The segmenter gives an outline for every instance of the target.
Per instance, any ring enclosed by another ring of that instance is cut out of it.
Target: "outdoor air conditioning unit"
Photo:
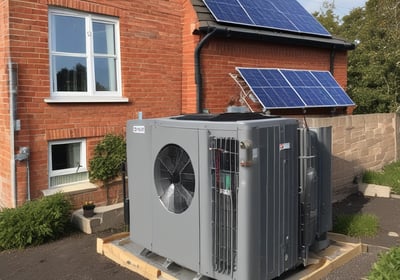
[[[127,151],[129,184],[131,240],[149,252],[154,253],[197,273],[199,278],[251,280],[275,278],[287,271],[307,263],[309,249],[315,245],[320,249],[327,247],[326,232],[331,228],[330,173],[330,128],[312,130],[305,128],[300,130],[298,120],[251,113],[226,113],[220,115],[200,114],[158,119],[133,120],[127,122]],[[321,179],[326,180],[326,187],[320,183]]]

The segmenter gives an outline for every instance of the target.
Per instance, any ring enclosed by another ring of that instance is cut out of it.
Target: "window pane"
[[[85,19],[83,18],[69,16],[53,15],[51,29],[52,27],[52,51],[62,52],[77,53],[86,53],[86,44],[85,35],[86,31],[85,26]]]
[[[59,144],[51,146],[52,166],[52,170],[59,170],[71,168],[77,168],[80,163],[80,147],[81,143],[71,143],[69,144]]]
[[[56,87],[56,91],[87,91],[87,75],[86,58],[78,57],[54,56],[54,65],[56,73],[56,79],[57,83]],[[55,80],[53,77],[53,81]]]
[[[115,54],[114,35],[114,26],[113,24],[109,24],[94,22],[93,24],[93,28],[94,52],[97,54],[108,54],[113,55]]]
[[[115,91],[117,90],[116,81],[116,72],[115,59],[113,58],[95,58],[95,71],[96,87],[96,91]]]

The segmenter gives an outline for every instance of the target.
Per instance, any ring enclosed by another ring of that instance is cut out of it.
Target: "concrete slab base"
[[[105,206],[99,206],[94,209],[95,215],[89,218],[83,216],[83,210],[81,209],[75,211],[72,215],[72,223],[78,228],[85,233],[90,234],[112,228],[120,228],[124,223],[124,211],[123,203],[116,204]]]
[[[390,187],[372,184],[361,183],[360,185],[359,183],[359,191],[365,195],[363,196],[381,197],[386,198],[390,198],[391,196],[391,189]]]

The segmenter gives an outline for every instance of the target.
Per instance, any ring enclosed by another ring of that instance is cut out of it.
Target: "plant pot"
[[[94,210],[95,206],[89,206],[91,207],[86,206],[84,207],[83,208],[83,216],[88,218],[93,217],[95,213],[94,214]]]

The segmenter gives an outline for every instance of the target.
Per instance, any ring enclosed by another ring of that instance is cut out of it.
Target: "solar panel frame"
[[[295,0],[277,0],[275,1],[267,0],[202,0],[217,22],[265,28],[300,33],[302,33],[327,37],[332,37],[330,33],[310,14]]]
[[[261,68],[253,68],[235,67],[264,108],[269,109],[311,108],[320,107],[341,107],[354,106],[355,104],[336,81],[330,72],[326,71],[299,70],[293,69]]]

